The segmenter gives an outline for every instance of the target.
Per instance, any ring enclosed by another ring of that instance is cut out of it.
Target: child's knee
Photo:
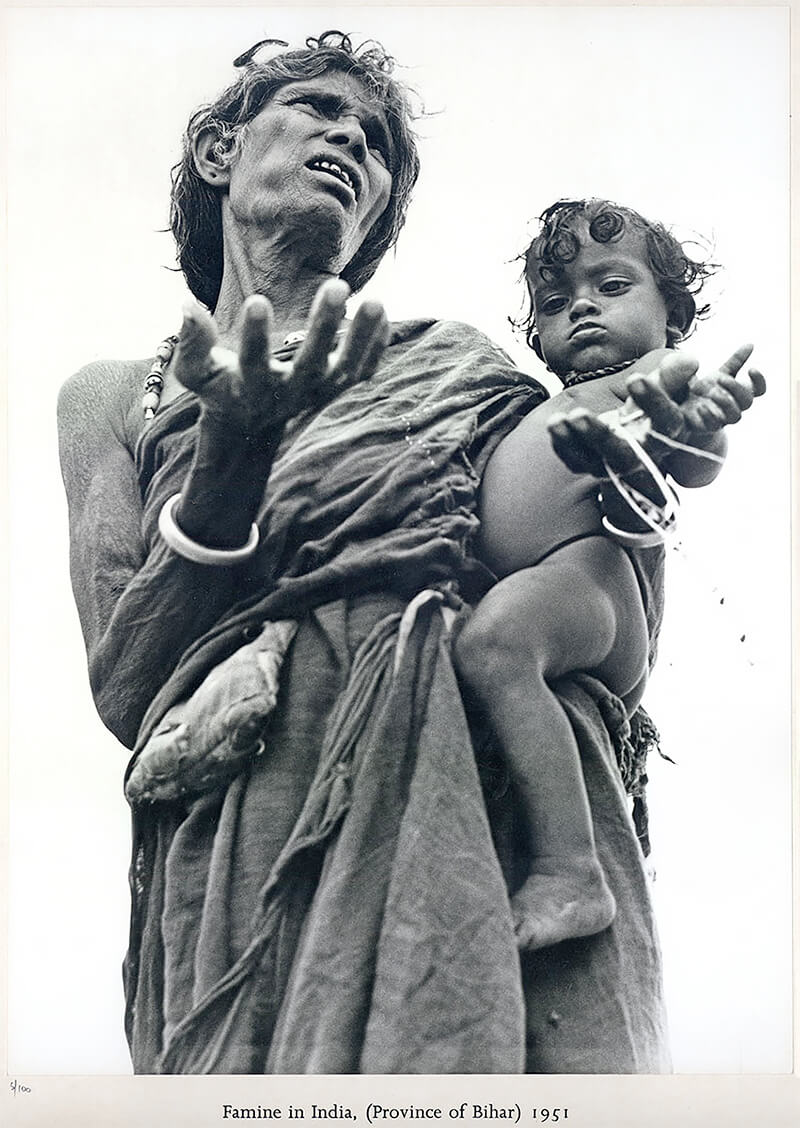
[[[454,655],[457,670],[471,686],[479,688],[505,682],[518,674],[521,664],[527,665],[528,656],[519,641],[519,616],[515,615],[513,607],[499,600],[484,599],[478,606],[456,640]]]

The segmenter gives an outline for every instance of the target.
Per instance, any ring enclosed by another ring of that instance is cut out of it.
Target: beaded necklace
[[[567,388],[602,377],[615,374],[624,370],[634,364],[636,357],[592,371],[586,372],[569,371],[563,379],[563,387]]]
[[[144,382],[142,404],[145,426],[151,421],[158,407],[163,389],[163,378],[164,372],[171,359],[179,336],[173,335],[163,340],[158,347],[155,354],[155,358]]]

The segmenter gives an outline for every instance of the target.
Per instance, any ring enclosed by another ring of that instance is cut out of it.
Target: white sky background
[[[127,942],[129,817],[121,792],[126,753],[103,728],[90,701],[83,647],[69,587],[66,512],[56,451],[55,400],[62,379],[92,358],[148,356],[179,324],[183,287],[166,234],[169,173],[189,111],[232,80],[232,57],[265,35],[299,42],[332,26],[381,41],[405,65],[399,74],[419,90],[431,115],[419,123],[423,173],[400,244],[365,292],[384,301],[390,317],[443,316],[474,323],[510,351],[521,367],[550,382],[506,320],[519,311],[518,264],[533,217],[559,196],[606,195],[690,234],[710,235],[723,270],[709,289],[715,311],[686,348],[713,366],[750,339],[771,390],[732,435],[729,463],[717,484],[684,497],[682,532],[688,559],[670,558],[666,623],[658,668],[645,700],[677,765],[652,764],[650,796],[656,884],[676,1069],[685,1072],[778,1072],[790,1069],[789,400],[787,12],[778,8],[85,9],[19,10],[8,15],[10,476],[12,589],[9,1070],[24,1073],[126,1073],[130,1068],[123,1033],[120,964]]]

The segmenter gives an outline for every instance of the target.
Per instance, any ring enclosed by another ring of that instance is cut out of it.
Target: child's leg
[[[460,673],[486,709],[502,743],[525,814],[533,870],[512,901],[520,947],[531,949],[602,930],[612,922],[616,906],[596,855],[591,816],[576,740],[566,714],[548,683],[571,672],[583,670],[595,672],[612,691],[624,697],[641,682],[646,672],[647,632],[640,594],[630,561],[620,547],[601,537],[591,537],[564,547],[538,565],[507,576],[488,593],[456,642],[456,662]]]

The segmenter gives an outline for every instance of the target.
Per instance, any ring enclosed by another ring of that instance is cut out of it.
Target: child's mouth
[[[595,323],[588,323],[577,326],[570,334],[570,340],[583,342],[593,339],[597,336],[603,335],[607,332],[603,327]]]

